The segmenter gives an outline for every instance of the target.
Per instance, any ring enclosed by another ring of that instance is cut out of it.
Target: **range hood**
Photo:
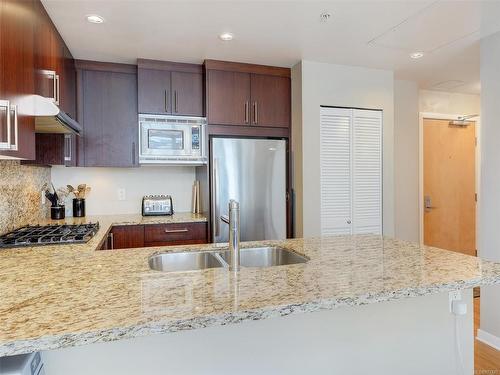
[[[32,106],[33,111],[32,115],[35,116],[35,133],[52,133],[73,134],[80,135],[82,132],[82,128],[78,122],[73,119],[63,111],[49,99],[38,95],[33,95],[32,97],[33,101]]]

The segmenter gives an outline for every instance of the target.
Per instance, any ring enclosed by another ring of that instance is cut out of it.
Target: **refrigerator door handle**
[[[218,201],[218,177],[219,179],[218,172],[218,159],[213,157],[213,165],[212,172],[213,170],[212,183],[213,205],[212,210],[212,214],[213,236],[213,242],[217,242],[215,237],[219,236],[220,228],[220,221],[219,219],[220,215]]]

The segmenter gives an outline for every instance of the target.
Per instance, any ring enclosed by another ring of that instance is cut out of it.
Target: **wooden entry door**
[[[423,140],[424,158],[423,162],[424,176],[424,244],[471,255],[476,255],[476,208],[475,175],[475,158],[476,136],[474,122],[467,126],[450,126],[448,120],[424,119]]]

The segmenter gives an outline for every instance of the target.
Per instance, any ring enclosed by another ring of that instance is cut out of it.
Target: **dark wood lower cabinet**
[[[198,244],[207,243],[208,240],[207,235],[207,223],[177,223],[173,224],[165,224],[149,225],[145,226],[145,231],[144,236],[145,246],[162,246],[177,245]]]
[[[113,226],[110,235],[109,240],[108,249],[118,249],[131,248],[144,247],[144,225],[124,225],[122,226]]]
[[[127,225],[113,226],[106,241],[101,245],[100,250],[124,249],[144,247],[201,244],[208,242],[207,231],[207,223],[201,222],[199,223],[185,223],[163,224],[139,225]]]

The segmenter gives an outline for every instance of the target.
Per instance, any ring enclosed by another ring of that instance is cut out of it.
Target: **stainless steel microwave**
[[[177,164],[200,165],[207,164],[207,141],[206,118],[178,116],[139,114],[139,164]]]

